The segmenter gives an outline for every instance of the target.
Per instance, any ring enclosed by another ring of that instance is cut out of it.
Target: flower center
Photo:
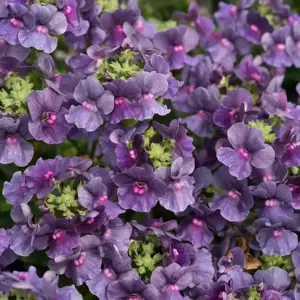
[[[278,201],[273,199],[269,199],[271,200],[266,200],[265,203],[265,207],[267,207],[272,208],[277,206]]]
[[[194,85],[190,85],[188,88],[188,93],[191,93],[195,90],[195,86]]]
[[[96,112],[97,110],[96,104],[94,102],[90,101],[84,101],[82,104],[82,106],[86,109],[90,111]]]
[[[72,12],[72,7],[68,5],[64,7],[64,14],[66,15],[70,15]]]
[[[79,267],[83,265],[84,264],[86,259],[85,256],[81,255],[81,256],[73,261],[74,265],[77,267]]]
[[[61,239],[63,236],[63,231],[59,230],[55,231],[52,235],[52,239],[56,241],[57,240]]]
[[[144,96],[145,101],[146,100],[153,100],[154,99],[154,95],[150,93],[146,94]]]
[[[156,221],[152,222],[151,226],[156,228],[160,228],[161,227],[161,223]]]
[[[237,109],[233,109],[228,113],[230,118],[233,119],[234,119],[237,113]]]
[[[250,27],[250,30],[254,32],[259,33],[260,30],[259,29],[256,25],[252,24]]]
[[[296,190],[295,186],[291,186],[293,185],[289,186],[290,191],[293,192]]]
[[[238,11],[238,7],[234,5],[234,7],[233,5],[230,9],[231,14],[234,16],[236,16]]]
[[[172,253],[175,258],[179,256],[179,253],[177,249],[173,248],[172,251]]]
[[[2,38],[0,38],[0,47],[4,47],[6,45],[6,41]]]
[[[13,145],[17,143],[17,138],[12,136],[11,137],[7,137],[7,141],[6,139],[8,145]]]
[[[26,281],[30,279],[29,275],[26,273],[18,273],[17,276],[20,280],[22,280]]]
[[[48,32],[48,28],[44,26],[39,25],[38,27],[37,25],[36,31],[40,32],[38,33],[47,34]]]
[[[204,222],[203,224],[203,221],[195,218],[192,219],[192,224],[193,224],[199,227],[203,226]]]
[[[208,117],[209,116],[208,112],[204,111],[205,110],[201,110],[197,113],[197,117],[200,119],[204,119]]]
[[[86,223],[89,225],[93,224],[95,220],[93,217],[90,217],[86,219]]]
[[[273,176],[271,174],[267,174],[263,177],[263,181],[272,181],[273,180]]]
[[[111,229],[107,229],[104,235],[105,240],[106,239],[110,239],[111,237],[112,232]]]
[[[228,192],[228,197],[234,200],[239,200],[239,194],[235,191],[232,190]]]
[[[120,105],[124,104],[125,100],[124,102],[124,97],[117,97],[114,102],[116,105]]]
[[[281,237],[283,234],[283,230],[282,230],[278,229],[280,230],[273,230],[272,233],[273,237]]]
[[[254,72],[250,74],[250,77],[257,81],[260,81],[261,80],[261,76],[256,72]]]
[[[47,119],[46,121],[49,126],[51,126],[55,124],[56,122],[57,117],[56,114],[52,113],[48,113]]]
[[[175,183],[174,181],[174,187],[176,191],[177,189],[177,191],[181,189],[184,185],[184,183],[180,181],[176,181]]]
[[[183,45],[177,45],[173,47],[174,52],[179,53],[183,53],[184,52],[184,48]]]
[[[135,194],[139,195],[143,195],[145,192],[146,184],[142,183],[137,183],[133,186],[133,190]]]
[[[286,48],[285,44],[277,44],[276,47],[277,50],[280,51],[284,51]]]
[[[144,28],[144,22],[141,20],[137,20],[134,27],[137,32],[142,32]]]
[[[137,154],[136,150],[130,150],[129,153],[130,160],[131,159],[135,161],[137,158]]]
[[[289,16],[288,19],[288,21],[291,25],[295,23],[295,18],[293,16]]]
[[[97,203],[98,202],[102,204],[104,204],[108,199],[109,198],[105,195],[101,195],[103,196],[99,196],[97,199]]]
[[[296,144],[294,143],[289,143],[287,146],[288,151],[293,152],[295,150],[296,146]]]
[[[130,300],[142,300],[142,298],[138,295],[132,295],[127,299]]]
[[[167,287],[168,291],[178,291],[179,289],[177,285],[168,285],[168,289]]]
[[[123,26],[118,25],[115,27],[115,31],[118,33],[124,33],[124,31],[122,27]]]
[[[248,153],[244,148],[240,148],[238,151],[243,158],[248,159],[249,158],[249,154]]]
[[[107,278],[109,278],[113,277],[114,274],[112,270],[108,268],[107,268],[103,270],[104,274]]]
[[[231,48],[231,44],[232,45],[230,41],[226,38],[222,38],[221,40],[221,44],[223,47],[228,49]]]
[[[17,25],[18,27],[21,23],[21,21],[15,18],[12,18],[10,21],[11,24],[16,27]]]
[[[47,171],[43,176],[45,180],[50,180],[54,174],[53,171]]]

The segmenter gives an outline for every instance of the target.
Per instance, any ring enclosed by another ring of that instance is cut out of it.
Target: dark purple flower
[[[199,37],[196,31],[183,25],[181,25],[175,28],[172,28],[164,32],[158,32],[155,36],[153,41],[155,47],[162,51],[166,58],[170,66],[171,70],[177,69],[181,69],[189,60],[187,53],[194,49],[198,45]]]
[[[221,273],[227,273],[232,267],[237,266],[242,267],[240,268],[245,268],[246,262],[246,260],[244,252],[241,248],[236,247],[236,248],[231,249],[228,255],[229,256],[222,256],[218,262],[218,271]]]
[[[141,89],[141,95],[139,100],[139,104],[141,107],[141,113],[137,116],[137,120],[142,120],[154,118],[152,117],[157,114],[162,116],[167,115],[170,111],[166,105],[158,103],[157,99],[163,96],[167,92],[168,88],[168,82],[166,76],[153,71],[152,73],[145,72],[137,73],[135,79]]]
[[[156,288],[151,284],[144,284],[140,278],[132,276],[128,277],[111,283],[108,287],[107,292],[107,298],[110,300],[154,300],[159,299],[159,294]]]
[[[193,138],[188,136],[186,133],[187,131],[184,127],[184,126],[180,124],[178,120],[172,120],[169,125],[169,127],[165,125],[159,123],[155,121],[153,123],[154,127],[159,133],[163,138],[169,138],[171,141],[173,146],[172,155],[173,159],[175,159],[179,157],[183,157],[183,158],[191,156],[193,151],[195,148],[193,145]]]
[[[239,65],[235,71],[236,76],[243,81],[247,81],[251,82],[253,81],[264,87],[269,83],[269,73],[268,69],[265,68],[260,66],[261,64],[261,57],[255,57],[254,59],[252,55],[246,55],[241,61]]]
[[[85,185],[78,189],[78,198],[81,205],[89,210],[99,207],[104,207],[104,211],[109,218],[113,219],[123,212],[123,211],[118,204],[111,201],[108,197],[108,193],[106,185],[103,182],[101,177],[95,177]]]
[[[239,31],[241,35],[249,41],[255,44],[260,44],[261,38],[263,34],[267,32],[271,33],[273,31],[273,27],[271,26],[266,18],[255,12],[248,12],[246,17],[245,24],[243,27],[241,27]]]
[[[287,218],[289,220],[292,216],[293,212],[293,208],[291,207],[292,199],[292,195],[290,189],[287,185],[281,184],[277,186],[275,182],[269,181],[260,184],[251,191],[254,197],[255,203],[261,204],[257,211],[258,217],[265,218],[269,220],[273,223],[279,223]]]
[[[33,47],[46,53],[51,53],[56,49],[57,45],[57,38],[50,35],[50,34],[54,34],[61,35],[66,31],[67,27],[67,23],[66,18],[63,13],[57,11],[56,7],[52,5],[48,5],[42,6],[36,4],[30,5],[30,12],[33,16],[34,24],[30,30],[21,29],[18,34],[18,38],[22,46],[26,48]]]
[[[217,155],[218,160],[229,167],[230,174],[240,179],[247,178],[251,173],[252,169],[251,165],[257,168],[263,169],[268,167],[273,164],[275,157],[275,153],[273,149],[270,145],[264,144],[264,138],[262,132],[255,128],[250,128],[246,125],[242,123],[236,123],[229,128],[227,134],[228,139],[233,148],[227,147],[218,148]]]
[[[8,232],[10,237],[10,248],[18,255],[25,256],[29,256],[34,250],[32,243],[34,239],[34,230],[35,226],[32,222],[33,215],[30,208],[27,203],[22,203],[22,204],[14,206],[11,211],[11,216],[12,220],[16,223]]]
[[[3,195],[4,196],[7,203],[12,204],[14,205],[23,203],[27,203],[32,199],[33,195],[33,194],[28,188],[26,185],[25,176],[19,171],[14,173],[12,178],[10,182],[4,182]]]
[[[237,180],[236,178],[229,174],[228,168],[222,167],[214,174],[214,184],[218,187],[225,191],[220,195],[215,195],[213,201],[210,205],[210,208],[214,210],[219,209],[222,216],[225,219],[231,222],[240,222],[246,219],[249,213],[249,209],[253,206],[253,198],[247,184],[247,180]]]
[[[281,182],[286,178],[287,174],[287,168],[282,164],[275,160],[275,162],[269,167],[265,169],[254,169],[252,175],[254,176],[257,183],[264,182],[268,181]]]
[[[30,51],[30,49],[27,49],[20,45],[21,44],[15,45],[10,45],[5,39],[0,37],[0,58],[5,56],[14,58],[18,60],[20,62],[24,61],[28,55]],[[1,23],[0,26],[1,28]],[[1,33],[0,35],[1,37]]]
[[[39,158],[34,166],[31,166],[24,171],[26,185],[32,193],[36,194],[39,199],[40,199],[46,196],[50,193],[57,181],[62,180],[60,179],[65,179],[67,170],[67,160],[61,159],[44,160],[41,158]]]
[[[195,165],[194,158],[192,157],[186,158],[178,157],[172,164],[171,168],[165,167],[159,167],[155,172],[160,179],[164,181],[167,187],[166,192],[164,196],[159,198],[160,204],[167,209],[172,211],[176,213],[184,211],[187,207],[195,202],[195,199],[193,195],[193,186],[195,179],[190,175],[193,173]]]
[[[140,87],[134,79],[132,79],[125,81],[120,79],[116,79],[111,83],[106,83],[105,88],[111,92],[115,96],[114,104],[114,108],[110,116],[110,121],[113,125],[125,119],[133,119],[137,117],[141,112],[141,107],[138,103],[138,100],[141,96],[141,91]]]
[[[291,59],[287,51],[287,39],[290,34],[290,28],[288,26],[284,27],[278,28],[271,33],[266,33],[262,36],[261,43],[264,48],[267,52],[263,56],[264,61],[268,64],[279,68],[284,67],[288,67],[292,65]]]
[[[101,263],[102,261],[99,250],[100,240],[96,236],[90,235],[85,235],[79,239],[79,245],[71,254],[58,256],[51,260],[49,264],[49,268],[54,271],[58,274],[64,274],[68,277],[71,277],[73,281],[76,285],[82,285],[86,280],[95,278],[101,271]]]
[[[93,77],[89,77],[81,81],[80,82],[75,89],[74,94],[74,99],[81,105],[75,106],[71,106],[68,113],[65,117],[69,123],[74,123],[79,128],[85,128],[88,132],[95,131],[99,126],[103,124],[103,116],[109,114],[113,111],[114,107],[114,99],[113,95],[109,91],[105,91],[101,84]]]
[[[292,36],[288,36],[286,42],[286,48],[287,52],[289,55],[293,64],[296,68],[299,68],[300,66],[300,57],[299,53],[300,41],[300,21],[299,19],[296,23],[295,21],[292,27]]]
[[[218,212],[214,212],[204,205],[202,203],[198,208],[194,208],[186,211],[188,215],[179,225],[177,229],[177,234],[182,240],[186,240],[190,242],[194,247],[198,247],[207,246],[211,243],[214,237],[211,231],[219,231],[223,229],[225,224],[224,220]]]
[[[57,218],[50,214],[46,214],[40,219],[39,224],[34,233],[35,234],[35,238],[33,242],[34,247],[39,250],[43,250],[49,247],[47,254],[50,258],[54,258],[57,256],[70,253],[78,244],[79,236],[75,231],[75,227],[68,221],[64,219]]]
[[[217,109],[219,104],[218,100],[219,96],[219,90],[214,86],[209,86],[207,89],[202,87],[198,87],[192,94],[188,99],[188,103],[191,112],[196,114],[192,115],[181,120],[186,123],[188,128],[192,131],[198,136],[203,137],[207,136],[212,133],[213,126],[212,117],[213,112]]]
[[[63,142],[72,126],[72,125],[67,122],[65,118],[67,111],[62,105],[65,100],[65,97],[58,95],[51,89],[47,88],[42,91],[35,91],[31,93],[28,97],[28,105],[31,117],[31,119],[29,122],[29,130],[32,136],[37,140],[41,140],[48,144],[58,144]]]
[[[166,191],[166,187],[163,181],[157,178],[153,171],[152,167],[146,164],[138,168],[135,166],[125,171],[114,176],[113,181],[118,187],[118,202],[121,207],[125,209],[131,209],[137,211],[148,212],[157,204],[158,198],[163,196]]]
[[[292,261],[295,268],[295,275],[297,280],[300,280],[300,259],[299,244],[296,249],[292,252]]]
[[[2,228],[0,228],[0,256],[2,255],[5,250],[9,247],[10,243],[10,238],[6,230]]]

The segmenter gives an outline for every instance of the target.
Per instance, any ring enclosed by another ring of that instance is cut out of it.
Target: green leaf
[[[248,124],[248,126],[252,128],[256,128],[260,130],[262,133],[266,142],[269,143],[271,143],[275,141],[276,137],[275,133],[273,133],[273,127],[265,122],[260,120],[255,120],[257,121],[250,121]]]

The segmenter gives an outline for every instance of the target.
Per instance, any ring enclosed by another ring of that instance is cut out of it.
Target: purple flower
[[[130,276],[129,277],[116,281],[112,283],[108,286],[107,293],[107,298],[110,300],[126,300],[124,299],[133,300],[154,300],[159,299],[159,295],[157,289],[151,284],[144,284],[138,277]]]
[[[179,157],[183,157],[183,158],[191,156],[193,151],[195,148],[193,145],[193,138],[188,136],[186,133],[187,131],[179,122],[178,120],[172,120],[169,125],[169,127],[165,125],[161,124],[156,121],[153,122],[154,127],[159,133],[164,138],[168,138],[171,140],[173,147],[172,155],[173,159],[175,159]]]
[[[275,182],[269,181],[260,184],[254,188],[252,192],[254,199],[257,204],[261,203],[261,206],[257,209],[257,213],[260,218],[265,218],[269,220],[273,223],[279,223],[285,219],[289,220],[293,214],[293,208],[291,207],[292,199],[292,195],[290,189],[287,185],[281,184],[277,186]]]
[[[263,34],[267,32],[271,33],[273,31],[273,27],[271,26],[266,18],[262,16],[258,13],[252,12],[248,12],[246,17],[245,24],[243,27],[241,27],[239,31],[241,35],[249,41],[255,44],[260,44],[261,38]]]
[[[12,178],[10,182],[4,182],[3,195],[4,196],[7,203],[12,204],[14,205],[23,203],[27,203],[32,199],[33,195],[33,194],[28,188],[26,185],[25,176],[19,171],[14,173]]]
[[[192,115],[181,120],[186,123],[188,128],[192,131],[198,136],[203,137],[207,136],[212,133],[213,126],[212,117],[213,112],[217,109],[219,104],[218,101],[219,95],[219,91],[216,87],[212,85],[207,88],[199,87],[192,93],[191,97],[188,98],[188,103],[191,112],[196,114]]]
[[[125,171],[114,176],[113,181],[118,187],[118,202],[121,207],[125,209],[131,209],[135,211],[148,212],[157,204],[158,198],[163,196],[166,191],[166,187],[163,181],[157,178],[153,171],[152,167],[146,164],[138,168],[135,166]]]
[[[299,20],[293,24],[292,29],[292,36],[288,36],[286,42],[286,48],[287,52],[289,55],[293,64],[296,68],[299,68],[300,66],[300,57],[299,53],[300,41],[300,20]]]
[[[29,256],[34,250],[32,243],[34,239],[34,230],[35,226],[32,222],[33,215],[30,208],[27,203],[22,203],[22,204],[14,206],[11,211],[11,216],[12,220],[16,223],[8,232],[10,237],[10,247],[14,252],[15,254],[23,256]]]
[[[242,267],[240,268],[245,268],[246,262],[244,251],[240,248],[237,247],[230,250],[230,256],[225,256],[221,257],[218,263],[218,271],[221,273],[227,273],[232,267],[237,266]]]
[[[141,95],[139,100],[139,104],[141,107],[141,113],[137,116],[137,120],[141,120],[150,119],[156,114],[162,116],[166,115],[171,111],[166,107],[168,106],[158,103],[156,99],[160,98],[167,92],[168,88],[168,82],[166,76],[162,74],[157,73],[153,71],[152,73],[144,72],[138,73],[135,78],[137,82],[141,89]]]
[[[6,230],[2,228],[0,228],[0,256],[2,255],[5,250],[9,247],[10,243],[10,238]]]
[[[292,252],[292,261],[295,268],[295,275],[298,281],[300,277],[300,259],[299,244],[296,249]]]
[[[154,46],[163,52],[170,66],[170,70],[180,69],[190,60],[186,53],[190,52],[192,50],[198,45],[199,37],[196,31],[183,25],[168,30],[164,32],[159,32],[155,35],[154,40]]]
[[[210,208],[214,210],[219,209],[222,216],[225,219],[231,222],[240,222],[246,219],[249,213],[249,209],[253,206],[253,198],[247,184],[247,180],[238,180],[234,177],[229,174],[228,168],[224,167],[221,167],[214,176],[214,184],[220,188],[225,191],[220,195],[215,195],[213,201],[210,205]]]
[[[51,260],[49,264],[49,268],[54,271],[58,274],[64,274],[68,277],[71,277],[74,283],[79,286],[83,284],[86,280],[95,278],[101,271],[101,264],[102,260],[100,256],[100,253],[98,248],[100,244],[100,240],[96,236],[90,235],[85,235],[79,239],[79,246],[71,254],[63,255],[58,256]]]
[[[246,125],[242,123],[236,123],[229,128],[227,134],[228,139],[233,149],[229,147],[222,147],[218,149],[217,154],[218,160],[229,167],[229,171],[231,175],[241,179],[247,178],[251,173],[252,169],[251,165],[257,168],[263,169],[268,167],[273,164],[275,157],[275,153],[273,149],[270,145],[264,144],[264,138],[261,132],[255,128],[250,128]]]
[[[243,81],[249,81],[249,82],[253,81],[264,87],[268,84],[269,80],[269,73],[268,69],[265,68],[260,66],[261,64],[261,58],[257,57],[253,59],[252,55],[246,55],[241,61],[235,72],[236,76]]]
[[[76,216],[74,223],[78,232],[82,234],[83,233],[87,233],[89,234],[94,232],[95,230],[107,225],[108,221],[109,220],[107,216],[104,212],[102,206],[97,209],[89,211],[84,215]]]
[[[0,59],[1,58],[6,56],[7,57],[11,57],[16,59],[20,62],[23,62],[29,54],[30,50],[25,48],[19,44],[17,45],[10,45],[5,39],[0,37]],[[0,27],[1,28],[1,25],[0,23]],[[0,32],[0,36],[1,36],[1,34]],[[0,28],[0,30],[1,33],[1,30]]]
[[[56,7],[52,5],[48,5],[42,6],[36,4],[30,5],[30,11],[34,17],[34,25],[28,30],[21,29],[18,34],[18,38],[22,46],[26,48],[33,47],[46,53],[51,53],[56,49],[57,45],[57,38],[50,35],[50,33],[60,35],[66,31],[67,27],[67,22],[65,17],[63,13],[57,11]]]
[[[258,183],[263,181],[264,182],[268,181],[281,182],[286,178],[287,174],[287,168],[282,164],[275,160],[275,162],[269,167],[265,169],[254,169],[252,174],[255,178],[256,182]]]
[[[119,205],[111,201],[108,197],[108,193],[106,185],[103,182],[101,177],[95,177],[85,185],[78,189],[78,195],[79,201],[83,207],[87,208],[87,209],[91,210],[98,207],[104,207],[104,211],[109,218],[113,219],[123,212]]]
[[[178,157],[172,164],[171,168],[165,167],[159,167],[155,172],[160,179],[164,181],[167,187],[166,192],[164,196],[159,198],[160,204],[167,209],[172,211],[176,213],[184,211],[187,207],[195,202],[195,198],[193,196],[193,186],[195,179],[190,175],[193,173],[195,165],[194,158],[192,157],[186,158]]]
[[[65,100],[65,97],[58,95],[51,89],[47,88],[42,91],[35,91],[31,93],[28,97],[28,105],[31,117],[31,119],[29,122],[29,130],[32,136],[37,140],[41,140],[48,144],[57,144],[61,143],[65,140],[68,133],[72,126],[72,125],[67,122],[65,118],[67,111],[62,105]]]
[[[215,231],[219,231],[223,229],[225,224],[224,219],[220,216],[219,212],[214,212],[204,205],[202,204],[197,208],[192,208],[185,213],[189,213],[189,216],[184,219],[179,225],[177,230],[177,234],[182,240],[186,240],[190,242],[194,247],[198,247],[207,246],[211,243],[214,237],[211,230]]]
[[[125,119],[133,119],[137,117],[141,112],[141,108],[139,104],[138,105],[138,100],[141,96],[141,91],[140,87],[137,83],[136,80],[132,79],[125,81],[119,79],[115,79],[112,83],[106,83],[105,88],[110,91],[111,91],[115,98],[114,103],[114,108],[110,116],[110,120],[112,124],[116,124]]]
[[[261,99],[263,106],[263,107],[267,113],[271,116],[277,115],[283,118],[285,117],[292,118],[291,114],[290,116],[290,111],[291,111],[288,107],[287,94],[284,92],[273,93],[263,92]]]
[[[291,59],[287,51],[287,39],[290,34],[290,28],[286,26],[287,27],[278,28],[271,33],[265,33],[262,37],[261,41],[262,45],[267,52],[263,56],[264,61],[268,64],[279,68],[284,67],[288,67],[292,65]]]
[[[39,250],[43,250],[49,247],[47,254],[50,258],[54,258],[57,256],[70,253],[78,244],[79,236],[75,231],[75,227],[68,221],[64,219],[57,218],[50,214],[46,214],[40,219],[39,224],[34,233],[35,237],[33,243],[34,247]]]
[[[107,115],[113,111],[114,107],[114,98],[111,92],[105,91],[101,84],[93,77],[88,77],[87,79],[80,81],[80,82],[75,89],[74,93],[74,97],[76,101],[81,105],[77,106],[71,106],[68,113],[65,117],[69,123],[74,123],[79,128],[85,128],[88,132],[95,131],[99,126],[103,124],[103,116]]]

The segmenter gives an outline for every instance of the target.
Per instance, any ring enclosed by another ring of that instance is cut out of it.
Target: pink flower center
[[[278,201],[273,199],[269,200],[266,200],[265,203],[265,207],[267,207],[272,208],[277,206]]]
[[[287,146],[288,151],[293,152],[295,150],[296,146],[296,144],[294,143],[289,143]]]
[[[10,21],[11,24],[16,27],[17,25],[18,27],[21,23],[21,21],[15,18],[12,18]]]
[[[43,175],[45,176],[43,176],[45,180],[50,180],[54,174],[53,171],[48,171]]]
[[[293,192],[296,190],[295,186],[291,186],[293,185],[289,186],[290,191]]]
[[[150,101],[148,100],[153,100],[154,99],[154,95],[150,93],[144,95],[144,99]]]
[[[223,47],[228,49],[231,48],[232,45],[230,41],[226,38],[222,38],[221,40],[221,44]]]
[[[124,31],[122,27],[123,26],[118,25],[115,27],[115,31],[118,33],[124,33]]]
[[[38,33],[47,34],[48,32],[48,28],[44,26],[39,25],[38,27],[37,25],[36,31],[40,32]]]
[[[272,233],[273,237],[281,237],[283,234],[283,230],[282,230],[278,229],[280,230],[273,230]]]
[[[291,25],[295,23],[295,18],[293,16],[289,16],[288,19],[288,23],[292,24]]]
[[[188,88],[188,93],[191,93],[195,90],[195,86],[194,85],[190,85]]]
[[[79,267],[83,265],[84,264],[86,259],[85,256],[81,255],[81,256],[73,261],[74,265],[77,267]]]
[[[250,77],[257,81],[260,81],[261,80],[261,76],[256,72],[254,72],[250,74]]]
[[[142,300],[142,298],[138,295],[133,295],[129,297],[128,300]]]
[[[64,14],[66,15],[70,15],[72,12],[72,7],[68,5],[64,7]]]
[[[146,185],[143,183],[138,183],[134,185],[133,188],[134,193],[138,195],[143,195],[145,193],[145,189]]]
[[[203,224],[203,221],[195,218],[192,219],[192,224],[198,226],[199,227],[203,226],[204,222]]]
[[[205,110],[201,110],[197,113],[197,117],[200,119],[204,119],[208,117],[209,116],[208,112],[204,111]]]
[[[112,232],[111,229],[107,229],[104,235],[105,239],[110,239],[111,237]]]
[[[56,114],[53,113],[49,113],[48,116],[47,121],[46,119],[47,124],[51,126],[52,124],[53,126],[56,122],[56,118],[57,120]]]
[[[116,105],[120,105],[124,104],[125,100],[124,102],[124,97],[117,97],[114,102]]]
[[[20,280],[22,280],[26,281],[30,279],[30,276],[26,273],[18,273],[17,276]]]
[[[300,49],[300,42],[297,42],[296,45],[297,49]]]
[[[178,257],[179,255],[179,253],[177,249],[173,248],[172,251],[172,253],[174,257]]]
[[[228,113],[230,118],[233,119],[234,119],[237,113],[237,109],[233,109]]]
[[[277,50],[280,51],[284,51],[286,48],[285,44],[277,44],[276,47]]]
[[[86,219],[86,223],[89,225],[93,224],[95,221],[96,220],[92,217],[90,217]]]
[[[239,200],[239,194],[236,192],[232,190],[228,192],[229,199],[230,198],[234,200]]]
[[[255,25],[254,24],[250,26],[250,30],[254,32],[259,33],[260,32],[259,28]]]
[[[6,41],[2,38],[0,38],[0,47],[4,47],[6,45]]]
[[[244,148],[240,148],[238,151],[243,158],[248,159],[249,158],[249,154],[247,152]]]
[[[52,234],[52,239],[56,241],[57,240],[61,239],[63,236],[64,232],[60,230],[56,231]]]
[[[130,159],[135,161],[137,158],[137,154],[136,150],[131,150],[130,149],[129,154]]]
[[[238,11],[238,7],[234,5],[234,6],[231,7],[230,11],[233,16],[236,16]]]
[[[273,176],[271,174],[267,174],[263,177],[263,181],[272,181],[273,180]]]
[[[134,27],[137,32],[142,32],[144,28],[144,22],[141,20],[137,20]]]
[[[161,227],[161,223],[157,221],[152,222],[152,225],[151,226],[156,228],[160,228]]]
[[[183,53],[184,52],[184,48],[183,45],[177,45],[173,47],[174,52],[179,53]]]
[[[17,143],[17,138],[12,136],[11,137],[7,137],[7,141],[6,139],[8,145],[13,145]]]
[[[94,102],[90,101],[84,101],[82,104],[82,106],[86,109],[90,111],[92,111],[96,112],[97,110],[96,104]]]
[[[184,185],[184,183],[180,181],[176,181],[174,184],[175,191],[176,189],[177,191],[181,189]]]
[[[99,204],[104,204],[108,199],[109,198],[105,195],[101,195],[103,196],[99,196],[97,199],[97,202],[101,203]]]
[[[168,285],[168,291],[178,291],[179,289],[177,285]]]
[[[107,268],[103,270],[104,274],[107,278],[109,278],[113,277],[114,274],[112,270],[108,268]]]

